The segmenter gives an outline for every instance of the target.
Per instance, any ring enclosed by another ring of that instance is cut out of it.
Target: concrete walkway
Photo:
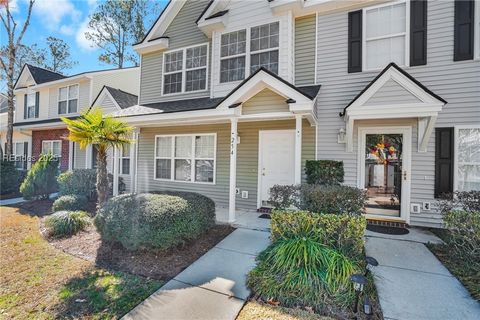
[[[385,319],[400,320],[422,319],[449,320],[461,320],[480,319],[480,304],[471,297],[468,292],[462,285],[439,261],[423,243],[441,243],[441,240],[428,231],[412,228],[410,234],[398,236],[380,234],[367,231],[366,236],[366,254],[378,259],[379,265],[373,272],[383,314]]]
[[[4,206],[16,204],[24,202],[29,200],[26,200],[22,197],[17,197],[19,198],[15,198],[0,200],[0,206]],[[58,196],[58,193],[53,193],[48,197],[53,198],[54,198]]]
[[[269,232],[239,228],[219,243],[213,248],[144,301],[126,315],[123,319],[165,319],[174,320],[193,319],[224,320],[235,319],[250,293],[246,285],[246,275],[255,265],[255,257],[269,245]]]

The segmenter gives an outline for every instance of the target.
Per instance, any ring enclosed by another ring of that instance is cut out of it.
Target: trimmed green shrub
[[[344,181],[344,172],[343,161],[325,160],[307,160],[305,166],[306,179],[308,184],[331,185],[338,185]]]
[[[20,187],[20,191],[26,200],[36,198],[43,199],[47,199],[51,193],[56,192],[58,185],[56,179],[59,173],[58,159],[50,154],[41,155],[37,162],[32,167],[28,172],[26,177]]]
[[[96,169],[77,169],[67,172],[60,174],[58,178],[59,190],[61,195],[68,195],[72,194],[85,196],[90,200],[94,200],[96,197],[96,182],[97,174]],[[113,175],[108,173],[109,186],[110,194],[112,193],[113,187]],[[119,188],[120,192],[125,191],[125,185],[122,178],[119,176]]]
[[[1,186],[0,191],[1,195],[6,194],[19,192],[19,188],[26,175],[26,170],[17,170],[13,161],[5,161],[1,160],[0,163],[0,184]]]
[[[73,235],[82,230],[85,230],[88,225],[90,225],[91,221],[88,214],[82,211],[60,211],[54,213],[46,218],[45,223],[49,236],[58,237],[68,236]]]
[[[446,240],[447,244],[456,256],[473,264],[476,264],[480,266],[480,211],[454,211],[447,212],[443,217],[443,220],[450,233]]]
[[[276,210],[272,212],[271,221],[271,237],[273,242],[283,239],[289,239],[301,237],[316,237],[321,234],[321,243],[340,252],[348,257],[355,259],[362,256],[364,251],[364,240],[363,238],[366,226],[366,220],[364,216],[339,215],[331,214],[319,214],[303,211],[282,211]]]
[[[160,194],[127,194],[112,198],[99,210],[94,222],[103,239],[109,241],[121,243],[126,249],[133,250],[148,248],[167,249],[196,238],[210,228],[215,223],[215,205],[212,200],[200,194],[183,192],[167,192]]]
[[[366,193],[358,188],[341,185],[302,185],[300,189],[300,194],[297,206],[300,209],[318,213],[335,214],[361,215],[364,211],[366,200]]]
[[[270,190],[269,203],[276,209],[287,209],[293,206],[296,206],[298,201],[298,196],[299,186],[291,185],[274,185]]]
[[[85,196],[81,195],[67,195],[59,197],[55,200],[53,204],[52,209],[55,213],[56,211],[69,210],[73,211],[80,210],[86,210],[88,204],[88,200]]]

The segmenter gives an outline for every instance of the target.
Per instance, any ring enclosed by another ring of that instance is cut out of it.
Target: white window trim
[[[57,113],[60,115],[75,114],[79,112],[79,107],[80,109],[79,102],[79,91],[80,87],[79,83],[74,83],[69,85],[63,86],[58,88],[57,103]],[[69,92],[70,94],[70,92],[69,88],[73,86],[77,86],[77,99],[76,97],[77,103],[77,110],[74,112],[69,112],[69,101],[75,99],[70,99]],[[68,102],[67,103],[66,108],[66,113],[59,113],[59,103],[64,101]],[[67,99],[65,100],[60,100],[60,90],[64,88],[68,89],[67,90]]]
[[[459,152],[458,153],[459,146],[458,138],[459,136],[459,130],[464,129],[480,129],[480,125],[458,125],[454,127],[454,177],[453,192],[458,191],[458,178],[459,158],[458,160]]]
[[[130,149],[126,156],[123,155],[123,146],[119,153],[119,175],[124,176],[129,176],[130,174],[130,162],[129,163],[129,174],[123,173],[123,160],[130,160]],[[129,148],[133,147],[131,146],[133,145],[129,145]]]
[[[405,11],[405,21],[406,25],[405,32],[403,33],[392,34],[387,36],[381,36],[368,39],[369,40],[375,40],[391,38],[405,35],[405,65],[398,65],[401,67],[410,67],[410,1],[406,0],[399,0],[401,1],[387,2],[389,3],[373,6],[362,8],[362,71],[378,71],[383,70],[384,66],[378,68],[374,68],[368,69],[367,64],[366,45],[367,41],[366,36],[367,32],[367,16],[366,14],[368,10],[391,6],[402,3],[406,4]]]
[[[234,84],[239,83],[246,79],[250,76],[251,62],[251,55],[260,53],[270,51],[278,50],[279,54],[278,69],[279,74],[280,72],[280,58],[281,54],[280,50],[281,34],[281,28],[282,24],[279,19],[274,19],[276,20],[266,22],[258,25],[254,25],[226,31],[219,34],[218,43],[219,57],[220,57],[218,65],[218,85]],[[251,44],[251,29],[257,27],[268,24],[276,23],[277,21],[279,25],[279,42],[278,47],[259,50],[252,52],[250,48]],[[246,30],[246,42],[245,53],[241,54],[233,55],[229,56],[221,57],[221,41],[222,35],[240,31],[242,30]],[[233,81],[225,82],[221,82],[221,61],[224,60],[238,57],[245,56],[245,75],[244,79]]]
[[[161,92],[161,96],[173,96],[177,95],[194,93],[205,92],[209,90],[208,82],[209,72],[209,42],[205,43],[189,46],[170,50],[164,52],[162,56],[162,69]],[[187,70],[186,65],[186,53],[187,49],[204,46],[207,45],[206,66],[200,67],[191,68]],[[204,69],[205,67],[206,71],[205,89],[189,91],[186,91],[186,72],[194,70]],[[177,73],[182,73],[182,88],[180,92],[170,93],[164,93],[164,83],[165,75],[174,74]],[[169,72],[165,72],[165,56],[170,53],[182,51],[183,60],[182,61],[182,70],[173,71]]]
[[[27,103],[27,111],[26,109],[27,114],[25,116],[26,119],[32,119],[37,118],[35,114],[36,102],[36,92],[27,93],[27,94],[25,98],[27,99],[26,105]],[[33,105],[29,105],[28,102],[28,96],[30,96],[33,95],[34,97],[34,103]],[[34,110],[33,115],[31,118],[29,115],[29,111],[30,107],[33,107]]]
[[[168,181],[178,183],[202,184],[211,185],[216,185],[216,178],[217,156],[217,133],[195,133],[193,134],[184,134],[162,135],[155,135],[154,144],[155,142],[154,151],[154,169],[153,180],[162,181]],[[190,181],[175,180],[175,159],[187,159],[184,157],[175,157],[175,137],[181,137],[190,136],[192,139],[192,155],[189,159],[193,161],[191,164],[191,176],[192,180]],[[195,136],[214,136],[214,158],[195,158]],[[195,160],[214,160],[213,182],[207,182],[195,181]],[[159,159],[167,159],[171,160],[171,168],[170,179],[156,178],[156,173],[157,169],[156,160]],[[161,137],[171,137],[171,157],[157,157],[157,139]]]

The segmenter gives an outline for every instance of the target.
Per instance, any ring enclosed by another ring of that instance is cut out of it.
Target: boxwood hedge
[[[118,242],[128,249],[133,250],[146,248],[167,249],[198,237],[212,226],[215,220],[215,206],[212,200],[199,194],[183,192],[167,192],[160,194],[127,194],[112,198],[99,210],[94,222],[103,239],[107,241]]]

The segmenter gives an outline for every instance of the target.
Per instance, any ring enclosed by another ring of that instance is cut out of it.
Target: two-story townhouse
[[[28,150],[28,154],[31,160],[29,165],[37,160],[42,153],[51,152],[59,158],[59,164],[61,171],[85,168],[93,168],[96,164],[96,150],[90,146],[85,150],[80,149],[79,145],[67,140],[68,132],[65,124],[61,121],[60,117],[77,118],[83,109],[98,106],[102,108],[106,114],[137,104],[138,98],[139,67],[86,72],[79,74],[68,76],[30,65],[25,65],[15,85],[15,93],[17,106],[14,123],[14,131],[24,135],[24,143]],[[124,171],[125,181],[129,182],[129,171]],[[20,141],[14,141],[15,145]],[[109,168],[114,164],[109,164]]]
[[[304,1],[297,0],[215,1],[170,1],[143,41],[133,47],[141,56],[139,104],[114,113],[137,128],[134,137],[137,143],[130,153],[133,191],[142,192],[167,189],[199,192],[213,199],[217,206],[217,220],[233,222],[238,216],[238,210],[268,207],[269,189],[276,184],[297,184],[303,181],[303,166],[307,159],[331,159],[344,161],[346,184],[368,190],[367,215],[369,219],[420,225],[439,226],[442,220],[435,207],[436,196],[448,191],[479,189],[480,80],[478,3],[447,1]]]

